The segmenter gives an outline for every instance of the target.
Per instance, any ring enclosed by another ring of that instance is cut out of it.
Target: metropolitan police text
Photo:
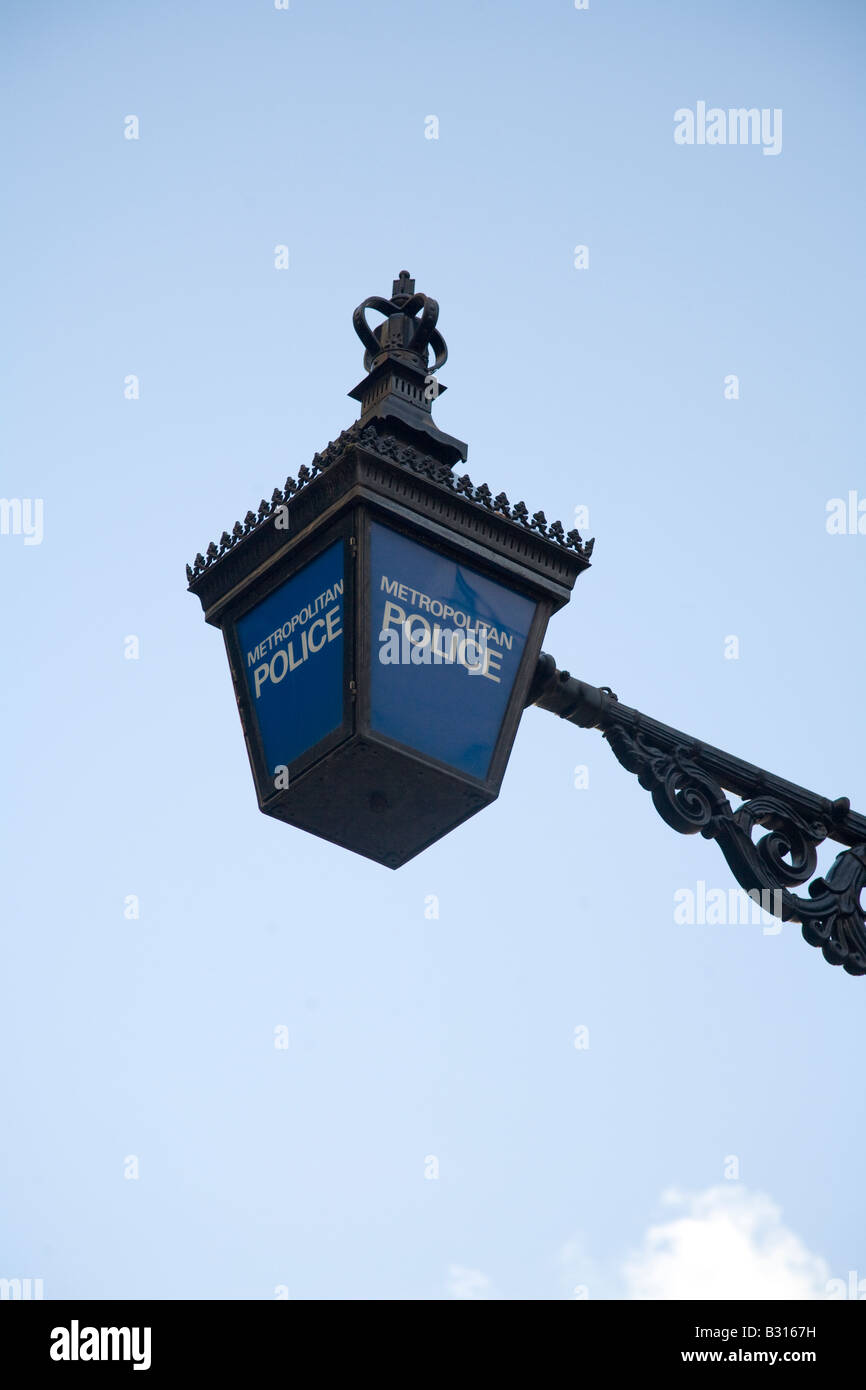
[[[511,651],[514,636],[486,621],[471,617],[463,611],[397,581],[382,576],[381,590],[422,611],[407,614],[405,608],[389,599],[385,602],[380,639],[379,661],[385,664],[439,665],[443,663],[463,666],[471,674],[482,675],[499,684],[503,656],[489,647],[490,642]],[[421,612],[453,621],[456,626],[453,630],[428,621]]]
[[[261,641],[255,648],[247,652],[248,666],[257,666],[253,673],[255,697],[260,697],[262,687],[266,682],[279,683],[289,671],[294,671],[324,646],[342,635],[340,599],[343,593],[342,578]],[[273,655],[267,660],[266,655],[273,651]]]

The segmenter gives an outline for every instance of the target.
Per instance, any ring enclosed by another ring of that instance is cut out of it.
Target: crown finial
[[[366,423],[374,418],[395,420],[437,444],[452,460],[466,457],[466,445],[439,430],[431,415],[431,403],[446,390],[433,376],[448,358],[447,345],[436,327],[440,307],[435,299],[415,290],[415,281],[407,270],[402,270],[392,284],[392,297],[369,296],[353,312],[353,326],[365,349],[363,362],[367,377],[348,394],[362,404],[361,421]],[[367,322],[367,310],[383,315],[383,321],[374,328]]]
[[[436,300],[414,289],[415,282],[408,271],[401,271],[398,278],[393,281],[392,296],[389,300],[379,296],[369,296],[353,313],[353,325],[365,348],[364,367],[370,373],[390,358],[426,374],[437,370],[447,359],[447,345],[436,327],[440,307]],[[384,315],[384,322],[374,329],[367,323],[366,312],[368,308]],[[435,362],[429,366],[428,357],[432,347]]]

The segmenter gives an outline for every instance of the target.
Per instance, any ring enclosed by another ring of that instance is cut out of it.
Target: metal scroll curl
[[[700,765],[700,746],[680,746],[667,751],[651,745],[640,731],[634,734],[615,723],[604,734],[620,764],[637,776],[641,786],[650,792],[658,813],[670,827],[682,834],[701,833],[705,838],[716,840],[737,882],[750,894],[761,893],[761,903],[781,919],[799,922],[805,942],[821,949],[824,959],[853,975],[866,975],[866,913],[860,899],[866,883],[866,844],[855,845],[839,854],[825,877],[819,876],[809,884],[807,898],[789,891],[812,878],[817,866],[817,848],[828,835],[829,826],[820,819],[806,820],[777,793],[754,795],[734,811],[720,784]],[[752,835],[758,827],[766,832],[755,842]]]

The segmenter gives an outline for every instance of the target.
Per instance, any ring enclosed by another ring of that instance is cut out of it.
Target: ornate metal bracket
[[[820,947],[826,960],[853,975],[866,974],[866,913],[860,899],[866,883],[866,816],[851,811],[848,798],[829,800],[696,739],[620,703],[609,687],[593,687],[557,669],[553,658],[542,653],[528,701],[577,725],[600,729],[620,763],[649,791],[657,811],[671,828],[683,834],[698,834],[717,841],[738,884],[776,916],[801,923],[802,935],[811,946]],[[790,891],[813,877],[817,864],[817,847],[827,838],[847,846],[824,877],[813,878],[806,898]],[[723,788],[744,799],[734,811]],[[752,837],[756,827],[766,831],[756,842]]]

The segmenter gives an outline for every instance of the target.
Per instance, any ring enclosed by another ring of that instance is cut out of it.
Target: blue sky
[[[470,476],[567,522],[586,505],[596,553],[544,643],[562,665],[662,720],[866,810],[862,733],[864,536],[827,534],[827,501],[866,489],[862,442],[864,17],[858,4],[541,3],[242,3],[46,4],[3,7],[4,348],[0,492],[45,503],[42,544],[0,535],[4,595],[3,1026],[0,1277],[42,1277],[46,1297],[383,1298],[638,1296],[697,1286],[691,1232],[728,1292],[821,1291],[830,1277],[866,1276],[865,1197],[854,1176],[865,1133],[858,1065],[866,1042],[866,984],[827,966],[794,927],[675,925],[674,892],[733,882],[715,845],[672,833],[599,737],[527,711],[498,802],[395,874],[259,815],[220,638],[185,591],[184,564],[356,418],[346,393],[363,374],[350,311],[406,267],[436,299],[450,352],[438,423],[468,443]],[[674,111],[698,104],[783,110],[783,149],[675,145]],[[289,246],[289,269],[274,269],[274,246]],[[589,247],[589,268],[574,269],[574,246]]]

